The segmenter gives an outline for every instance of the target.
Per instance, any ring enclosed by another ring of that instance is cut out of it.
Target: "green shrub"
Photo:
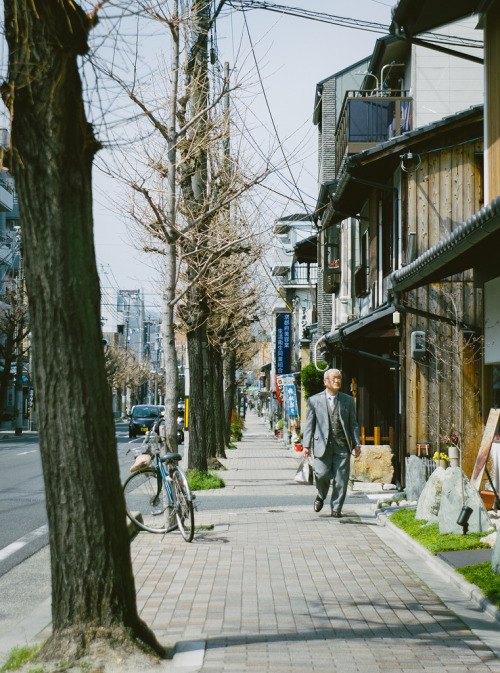
[[[243,430],[245,430],[245,424],[243,418],[239,414],[235,413],[233,415],[233,419],[231,423],[231,438],[235,441],[241,441],[242,437]]]
[[[323,377],[323,371],[318,371],[313,363],[311,363],[302,369],[301,374],[302,387],[306,398],[308,398],[324,390]],[[316,363],[322,370],[328,368],[327,362],[320,361]]]
[[[225,488],[225,483],[222,478],[217,475],[210,472],[197,471],[193,470],[188,472],[187,475],[189,484],[192,491],[208,490],[213,489]]]

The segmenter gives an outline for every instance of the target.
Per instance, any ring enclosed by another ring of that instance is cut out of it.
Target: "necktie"
[[[330,407],[332,411],[332,413],[335,409],[336,404],[337,400],[336,396],[330,398]]]

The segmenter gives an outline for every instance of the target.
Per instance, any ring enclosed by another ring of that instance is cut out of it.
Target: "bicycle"
[[[159,426],[163,419],[153,425],[150,431],[146,432],[146,437],[137,454],[146,454],[151,457],[152,465],[135,471],[125,482],[123,488],[127,515],[138,528],[148,532],[163,534],[178,528],[186,542],[191,542],[194,535],[194,501],[196,496],[191,492],[186,475],[178,463],[183,457],[178,453],[168,452],[160,457],[160,445]],[[154,451],[150,446],[154,439]]]

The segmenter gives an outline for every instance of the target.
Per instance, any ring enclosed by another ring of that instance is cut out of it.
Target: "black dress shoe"
[[[331,513],[331,517],[334,518],[342,518],[342,514],[341,513],[336,511],[332,511]]]
[[[316,512],[320,512],[323,507],[323,500],[318,496],[317,496],[314,502],[314,511]]]

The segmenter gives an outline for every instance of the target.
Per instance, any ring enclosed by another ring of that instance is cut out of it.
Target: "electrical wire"
[[[259,66],[249,28],[245,12],[244,12],[243,16],[250,45],[253,57],[259,80],[273,128],[286,165],[291,177],[297,193],[306,212],[310,214],[310,210],[302,199],[301,192],[296,182],[281,142],[278,131],[270,106],[261,75]]]
[[[390,26],[385,24],[329,14],[301,8],[275,4],[264,0],[228,0],[227,4],[237,11],[244,11],[254,9],[259,9],[316,21],[371,32],[385,34],[389,33]],[[483,48],[483,41],[452,35],[447,35],[439,33],[424,32],[420,35],[429,41],[458,46],[462,46],[472,48]]]

